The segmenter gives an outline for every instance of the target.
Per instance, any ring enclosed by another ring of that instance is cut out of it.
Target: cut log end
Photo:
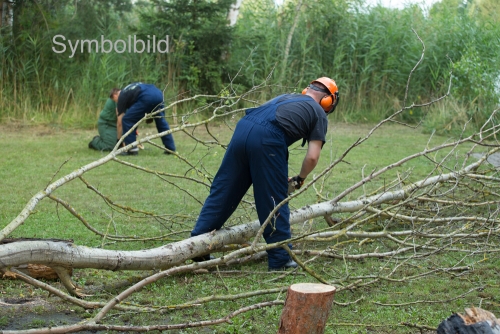
[[[336,289],[334,286],[327,285],[323,284],[307,283],[299,283],[291,286],[290,285],[290,289],[294,291],[294,292],[306,294],[324,294],[335,293]]]

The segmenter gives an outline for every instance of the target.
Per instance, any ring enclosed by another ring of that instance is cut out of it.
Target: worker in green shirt
[[[117,143],[117,105],[118,97],[121,90],[117,88],[112,88],[110,95],[106,102],[104,107],[100,114],[98,121],[98,129],[99,135],[94,137],[88,145],[89,148],[102,151],[111,151]]]

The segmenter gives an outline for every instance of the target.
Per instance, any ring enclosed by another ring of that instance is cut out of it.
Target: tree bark
[[[0,26],[1,28],[4,24],[5,18],[5,12],[4,7],[6,7],[7,3],[2,0],[0,0]]]
[[[230,10],[228,14],[229,25],[232,26],[233,26],[236,24],[239,13],[240,7],[243,1],[244,0],[236,0],[236,2],[235,3],[231,5]]]
[[[312,334],[320,334],[324,333],[325,328],[329,313],[332,306],[336,289],[332,286],[323,284],[313,283],[300,283],[289,286],[284,308],[281,316],[278,334],[301,334],[305,333]]]
[[[294,32],[297,26],[301,11],[301,8],[303,4],[303,0],[299,0],[297,5],[296,8],[296,14],[291,28],[287,37],[286,45],[282,63],[282,68],[279,80],[279,84],[283,84],[284,78],[286,73],[288,58],[289,56],[292,39]]]
[[[12,26],[12,5],[13,4],[6,0],[4,1],[0,1],[0,27],[8,26]]]
[[[233,243],[243,243],[253,236],[259,227],[258,220],[252,224],[247,224],[221,230],[213,234],[206,234],[186,239],[182,241],[151,249],[136,251],[121,251],[92,248],[57,241],[41,240],[22,241],[0,244],[0,268],[15,266],[26,264],[41,264],[52,267],[56,266],[76,268],[88,268],[114,270],[141,270],[164,269],[178,264],[193,257],[203,255],[221,248],[225,245]]]

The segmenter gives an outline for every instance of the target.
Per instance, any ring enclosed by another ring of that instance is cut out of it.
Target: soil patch
[[[72,310],[57,310],[49,303],[42,299],[38,298],[31,299],[29,298],[6,298],[0,300],[0,330],[24,330],[36,328],[63,326],[77,323],[85,319]],[[98,332],[83,331],[79,333],[100,333]]]

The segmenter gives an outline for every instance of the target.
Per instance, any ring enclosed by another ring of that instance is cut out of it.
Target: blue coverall
[[[156,110],[164,108],[163,95],[162,91],[152,84],[144,84],[139,84],[141,91],[135,102],[127,110],[122,120],[123,135],[130,130],[134,125],[148,113],[150,113]],[[166,121],[164,112],[163,111],[155,115],[154,120],[158,133],[170,130],[168,122]],[[168,149],[175,152],[176,148],[172,134],[169,134],[161,137],[164,146]],[[126,145],[130,144],[136,140],[136,132],[132,131],[124,140]]]
[[[255,202],[259,220],[262,225],[275,206],[288,196],[288,149],[286,137],[275,118],[277,106],[302,100],[306,97],[301,96],[278,103],[278,97],[257,108],[248,109],[245,116],[238,122],[220,167],[213,181],[209,195],[205,202],[191,235],[194,236],[220,229],[235,210],[252,183],[253,185]],[[273,243],[289,239],[291,234],[289,221],[290,211],[287,203],[279,209],[274,218],[267,226],[264,231],[263,236],[267,243]],[[269,268],[279,268],[285,265],[291,258],[284,248],[275,248],[267,251]]]

